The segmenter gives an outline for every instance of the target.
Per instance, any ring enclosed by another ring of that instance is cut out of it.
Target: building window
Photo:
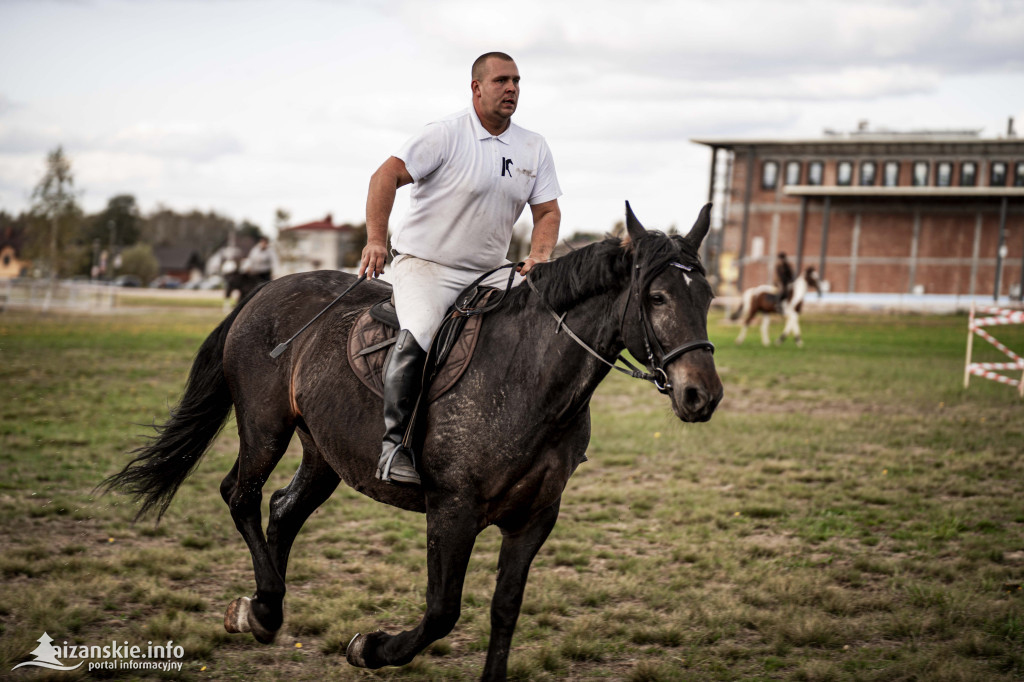
[[[918,161],[913,163],[912,182],[912,186],[927,186],[928,184],[930,172],[930,164],[926,161]]]
[[[1024,161],[1019,161],[1015,163],[1015,168],[1014,185],[1016,187],[1024,187]]]
[[[808,166],[808,185],[818,186],[823,184],[823,178],[824,164],[820,161],[811,161]]]
[[[872,186],[876,183],[877,164],[873,161],[863,161],[860,165],[860,185],[865,186]]]
[[[762,189],[768,190],[773,189],[776,187],[778,179],[778,163],[775,161],[764,161],[762,164],[762,174],[761,183]]]
[[[785,179],[786,185],[799,185],[801,180],[802,168],[801,162],[797,161],[788,161],[785,167]]]
[[[848,161],[840,161],[837,165],[837,185],[844,186],[848,186],[852,184],[853,168],[852,162]]]
[[[960,176],[960,185],[966,187],[971,187],[977,185],[977,164],[972,161],[965,161],[961,163]]]
[[[887,161],[884,166],[884,171],[883,182],[884,186],[893,187],[899,185],[899,177],[900,163],[897,161]]]
[[[992,161],[990,168],[990,177],[989,186],[1005,186],[1007,179],[1007,163],[1000,161]]]
[[[948,162],[939,162],[936,167],[936,186],[943,187],[950,187],[952,184],[952,163]]]

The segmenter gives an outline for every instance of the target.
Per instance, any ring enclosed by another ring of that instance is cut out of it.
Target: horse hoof
[[[346,652],[346,659],[350,665],[363,668],[367,667],[362,654],[365,646],[366,638],[360,633],[356,633],[347,645]]]
[[[252,632],[248,620],[251,611],[251,599],[248,597],[241,597],[231,602],[228,607],[225,614],[224,623],[225,630],[230,633],[239,633]]]
[[[275,640],[277,632],[269,630],[262,626],[253,611],[250,597],[241,597],[230,603],[226,611],[224,621],[225,630],[230,633],[243,633],[250,632],[258,642],[269,644]]]
[[[346,659],[350,665],[361,668],[376,669],[389,665],[401,665],[397,663],[379,659],[377,653],[380,645],[390,637],[380,629],[367,635],[357,633],[349,643],[346,649]]]

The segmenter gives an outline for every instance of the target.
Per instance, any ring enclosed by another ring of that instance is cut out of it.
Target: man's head
[[[504,130],[517,107],[518,101],[520,76],[514,60],[507,54],[499,52],[489,52],[479,57],[473,64],[471,88],[473,93],[473,103],[475,111],[483,124],[492,132]]]

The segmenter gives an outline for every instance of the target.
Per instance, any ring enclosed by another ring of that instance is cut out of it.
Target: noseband
[[[653,326],[642,303],[640,279],[640,266],[635,247],[631,274],[630,293],[620,321],[620,336],[624,337],[622,332],[630,300],[635,298],[639,314],[640,325],[647,354],[646,372],[636,367],[620,354],[611,362],[589,346],[565,324],[566,313],[560,315],[548,306],[530,278],[526,278],[528,284],[557,322],[556,332],[564,330],[569,337],[593,356],[612,369],[636,378],[651,381],[660,393],[666,394],[671,391],[672,385],[668,378],[667,368],[670,363],[689,352],[699,350],[706,350],[714,354],[715,347],[708,339],[702,339],[689,341],[665,352],[654,331]],[[662,267],[675,266],[689,273],[694,269],[690,266],[673,261]],[[627,369],[615,364],[620,361],[628,367]]]

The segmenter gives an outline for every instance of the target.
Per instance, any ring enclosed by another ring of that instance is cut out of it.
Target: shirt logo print
[[[513,165],[512,159],[506,159],[504,156],[502,159],[502,172],[501,174],[503,178],[507,173],[511,178],[511,171],[509,167]]]

